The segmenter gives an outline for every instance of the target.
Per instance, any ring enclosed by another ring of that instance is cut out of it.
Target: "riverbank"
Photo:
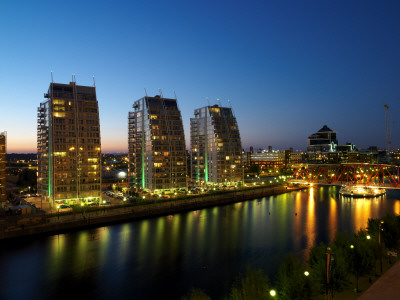
[[[276,195],[302,189],[307,187],[286,188],[288,187],[260,187],[255,189],[251,189],[227,192],[228,193],[206,195],[182,200],[169,200],[152,204],[146,204],[142,205],[121,207],[114,209],[108,209],[85,212],[78,214],[63,215],[59,216],[46,217],[44,223],[35,225],[21,225],[8,227],[3,224],[0,229],[0,240],[47,234],[55,234],[73,230],[80,230],[86,228],[103,226],[122,222],[135,220],[162,215],[167,215],[187,211],[222,205],[249,200],[272,195]]]

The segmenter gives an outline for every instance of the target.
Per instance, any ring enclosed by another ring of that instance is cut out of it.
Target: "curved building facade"
[[[205,183],[228,183],[241,182],[243,179],[242,156],[242,148],[239,130],[237,122],[231,108],[215,105],[196,109],[194,112],[195,117],[190,119],[191,133],[191,161],[192,171],[191,169],[192,180],[198,184]]]
[[[128,122],[128,133],[129,161],[128,176],[130,185],[139,190],[163,190],[179,188],[186,188],[187,182],[186,171],[187,167],[185,139],[181,114],[176,99],[168,99],[158,95],[154,97],[144,97],[136,101],[133,106],[134,111],[129,113]]]

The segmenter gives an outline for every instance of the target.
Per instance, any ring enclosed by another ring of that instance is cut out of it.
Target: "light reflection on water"
[[[202,288],[214,299],[219,299],[228,294],[231,285],[237,275],[245,270],[246,265],[263,269],[272,279],[286,254],[293,253],[305,261],[310,248],[318,243],[331,241],[338,230],[352,232],[366,226],[368,218],[381,216],[389,212],[400,213],[400,191],[388,191],[387,196],[370,199],[349,199],[338,196],[338,187],[314,187],[307,190],[263,198],[245,202],[116,225],[29,240],[4,242],[0,248],[0,285],[0,299],[48,299],[76,297],[79,289],[79,297],[103,299],[178,299],[192,287]]]

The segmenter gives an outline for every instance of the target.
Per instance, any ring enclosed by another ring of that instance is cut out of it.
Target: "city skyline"
[[[144,97],[146,87],[148,96],[156,96],[161,88],[165,97],[174,98],[176,93],[182,115],[187,149],[190,149],[190,119],[195,108],[211,104],[218,104],[217,98],[227,107],[231,101],[241,132],[243,148],[265,148],[270,144],[275,149],[292,148],[306,150],[307,137],[325,124],[338,133],[339,144],[351,142],[361,149],[374,145],[385,149],[385,118],[382,100],[386,102],[393,117],[392,148],[399,148],[400,126],[395,122],[400,111],[399,94],[400,40],[399,2],[377,3],[373,2],[329,3],[307,2],[269,3],[213,2],[191,3],[179,2],[173,3],[154,2],[137,4],[119,2],[111,7],[105,2],[79,3],[80,10],[54,3],[26,3],[22,12],[17,4],[7,3],[0,13],[0,31],[6,42],[0,53],[4,59],[0,79],[0,97],[3,113],[0,119],[0,131],[8,131],[8,153],[36,152],[36,105],[42,102],[53,70],[54,82],[68,84],[75,72],[78,85],[93,85],[92,75],[95,76],[102,131],[102,152],[128,152],[128,115],[132,101]]]

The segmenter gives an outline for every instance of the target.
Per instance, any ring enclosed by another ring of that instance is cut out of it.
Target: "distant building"
[[[38,191],[52,206],[62,203],[67,203],[71,204],[80,203],[99,202],[101,198],[101,151],[100,134],[99,113],[95,87],[79,86],[74,81],[67,84],[51,83],[48,92],[44,97],[48,99],[41,103],[38,109],[37,153],[38,159]]]
[[[374,164],[378,163],[378,154],[377,152],[361,151],[355,151],[357,152],[352,152],[348,154],[348,163],[367,163]]]
[[[302,152],[293,152],[292,150],[288,150],[290,151],[289,158],[289,159],[288,163],[293,164],[299,164],[304,163],[306,159],[305,158],[306,153]]]
[[[240,182],[243,180],[242,157],[242,148],[239,130],[237,122],[231,108],[215,105],[213,106],[208,106],[197,109],[193,112],[195,117],[190,119],[191,133],[192,172],[192,180],[198,184],[205,183],[227,183]]]
[[[128,132],[129,156],[128,178],[130,185],[143,190],[147,189],[153,191],[180,188],[185,188],[187,184],[186,170],[187,166],[187,160],[185,143],[185,139],[181,114],[176,99],[169,99],[158,96],[152,97],[144,97],[136,101],[133,105],[134,111],[129,113]]]
[[[319,130],[319,131],[315,133],[308,137],[308,144],[307,151],[310,152],[335,152],[338,144],[338,142],[336,138],[336,131],[333,131],[325,125]]]
[[[4,132],[0,134],[0,205],[3,206],[6,200],[6,133]]]
[[[269,148],[268,150],[260,150],[256,153],[246,152],[246,158],[245,162],[247,167],[258,166],[260,174],[267,173],[284,168],[286,166],[288,153],[285,151],[281,151],[269,152]]]

